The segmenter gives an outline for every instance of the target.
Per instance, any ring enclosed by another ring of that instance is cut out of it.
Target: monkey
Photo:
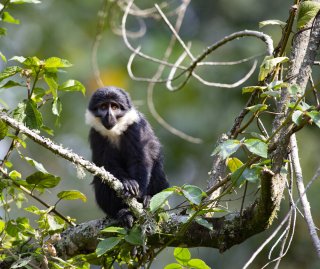
[[[133,105],[131,100],[129,94],[122,89],[112,86],[97,89],[90,99],[88,107],[85,114],[86,122],[91,128],[89,134],[89,140],[92,153],[92,160],[98,167],[103,167],[121,181],[124,187],[124,195],[127,197],[136,197],[138,201],[143,203],[144,207],[147,207],[152,196],[161,191],[169,187],[169,185],[163,167],[163,156],[161,144],[143,114],[138,111]],[[104,212],[108,216],[118,220],[122,226],[133,227],[134,218],[132,214],[121,198],[117,197],[116,192],[100,180],[99,176],[94,176],[93,185],[97,204]]]

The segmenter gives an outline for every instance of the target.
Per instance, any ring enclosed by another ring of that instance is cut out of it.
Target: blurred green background
[[[146,101],[147,93],[147,83],[132,81],[127,74],[126,65],[131,52],[125,46],[121,37],[110,32],[110,25],[106,23],[98,53],[98,61],[104,85],[115,85],[127,89],[140,110],[144,113],[153,126],[163,145],[165,157],[165,167],[171,185],[194,184],[205,189],[212,160],[210,156],[219,135],[229,130],[235,117],[244,105],[247,97],[241,94],[241,87],[230,89],[211,88],[203,85],[192,79],[185,88],[175,93],[168,92],[163,84],[156,85],[154,103],[161,116],[178,129],[203,140],[203,144],[192,144],[173,135],[159,125],[148,110]],[[90,159],[90,151],[87,137],[89,129],[84,122],[84,114],[90,96],[97,87],[93,74],[91,63],[91,56],[93,44],[97,30],[98,12],[102,6],[102,1],[70,0],[43,0],[43,3],[36,5],[17,5],[9,12],[21,21],[21,25],[8,25],[8,35],[1,39],[1,51],[9,58],[15,55],[36,56],[41,59],[53,56],[67,59],[75,65],[62,78],[73,78],[82,82],[87,88],[87,94],[84,98],[80,93],[62,95],[63,113],[60,126],[55,128],[55,119],[48,114],[45,118],[45,124],[55,129],[55,141]],[[244,29],[259,30],[258,22],[270,19],[286,20],[293,1],[285,0],[281,1],[275,0],[256,1],[252,0],[221,0],[215,1],[193,0],[189,6],[181,31],[181,37],[186,41],[192,41],[192,52],[196,55],[200,54],[206,47],[227,35]],[[82,222],[102,217],[102,213],[95,204],[91,184],[91,174],[80,180],[77,176],[77,169],[66,161],[57,157],[31,142],[24,153],[45,165],[47,170],[61,177],[64,181],[58,188],[44,195],[48,201],[55,202],[54,194],[64,189],[78,189],[87,195],[89,202],[74,201],[61,203],[58,209]],[[213,268],[241,268],[257,248],[271,232],[271,230],[254,237],[222,254],[214,249],[202,248],[193,250],[193,257],[199,257]],[[306,225],[299,214],[293,242],[288,254],[281,263],[280,268],[320,268],[320,263],[315,254]],[[314,127],[309,127],[298,134],[302,164],[306,181],[311,178],[319,164],[320,148],[319,138],[320,130]],[[162,20],[151,20],[147,21],[147,32],[145,36],[132,42],[136,45],[141,44],[144,52],[161,58],[170,38],[170,32]],[[264,44],[252,38],[246,38],[231,43],[215,52],[209,59],[224,61],[237,60],[264,52]],[[211,67],[202,69],[201,73],[208,80],[223,83],[233,83],[247,73],[253,61],[239,65],[226,67]],[[26,94],[22,89],[0,90],[0,98],[6,101],[10,107],[14,107]],[[318,209],[320,183],[316,182],[308,193],[316,224],[320,227],[320,213]],[[157,65],[137,59],[134,64],[134,73],[144,77],[154,75]],[[168,248],[154,264],[152,268],[161,268],[168,263],[173,261],[172,249]],[[277,27],[268,27],[261,29],[273,37],[275,46],[280,39],[281,29]],[[267,252],[263,252],[255,261],[251,268],[259,268],[267,262]],[[18,170],[23,172],[23,176],[30,174],[33,170],[26,164],[20,161]],[[144,7],[152,7],[155,1],[136,1],[135,3]],[[10,140],[0,143],[1,157],[9,145]],[[288,210],[288,201],[287,197],[283,202],[281,216]],[[244,86],[255,85],[257,76],[257,70],[252,78]],[[18,215],[27,215],[21,208],[12,213]],[[173,52],[176,57],[181,50],[178,44]],[[16,153],[13,158],[19,159]]]

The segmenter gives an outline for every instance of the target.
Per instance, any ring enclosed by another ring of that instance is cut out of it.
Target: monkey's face
[[[100,104],[99,104],[94,112],[95,116],[101,118],[101,121],[105,128],[109,130],[113,128],[117,123],[120,118],[125,114],[125,111],[123,107],[119,103],[112,101],[107,101]]]
[[[123,91],[119,89],[111,87],[99,89],[95,92],[90,101],[89,106],[89,110],[95,117],[100,118],[102,124],[107,130],[111,130],[118,122],[131,108],[131,104],[128,95]]]

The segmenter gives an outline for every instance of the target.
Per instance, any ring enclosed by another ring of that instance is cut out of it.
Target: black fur
[[[110,121],[116,121],[116,125],[129,111],[133,112],[135,120],[131,123],[117,136],[113,134],[105,133],[94,126],[91,127],[89,138],[92,151],[92,160],[98,166],[102,166],[120,180],[124,185],[125,191],[128,196],[134,196],[140,201],[147,205],[151,196],[161,191],[169,186],[163,168],[163,159],[160,142],[154,133],[150,125],[141,113],[135,111],[127,93],[120,89],[113,87],[105,87],[97,90],[93,95],[90,101],[88,110],[91,114],[100,119],[103,125],[109,127]],[[123,202],[122,199],[117,197],[114,191],[101,181],[99,177],[95,176],[93,182],[95,192],[96,200],[101,209],[108,215],[119,220],[119,221],[130,227],[133,222],[133,218],[127,207]],[[120,108],[114,110],[110,109],[109,112],[99,112],[96,107],[102,103],[107,103],[117,104]],[[93,125],[91,121],[87,119],[87,123]],[[103,117],[108,118],[105,123]],[[109,130],[112,131],[115,127],[113,127]]]

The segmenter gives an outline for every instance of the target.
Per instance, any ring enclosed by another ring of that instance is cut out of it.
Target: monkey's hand
[[[137,181],[135,180],[125,180],[121,183],[123,183],[124,189],[124,194],[126,197],[130,197],[135,196],[133,197],[138,197],[139,195],[140,190],[139,189],[139,185]]]

